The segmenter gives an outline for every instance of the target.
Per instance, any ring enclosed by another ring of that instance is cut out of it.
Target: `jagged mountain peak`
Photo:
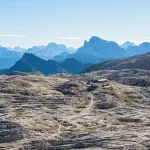
[[[120,46],[125,49],[126,49],[130,46],[136,46],[133,42],[127,41]]]

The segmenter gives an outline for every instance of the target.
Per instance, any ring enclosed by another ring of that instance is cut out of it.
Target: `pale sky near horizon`
[[[150,0],[0,0],[0,45],[10,47],[18,46],[23,47],[31,47],[34,45],[46,45],[51,42],[62,43],[68,46],[79,47],[83,44],[84,40],[88,40],[92,36],[98,36],[106,40],[116,41],[118,43],[122,43],[128,40],[133,42],[139,44],[145,41],[150,42]]]

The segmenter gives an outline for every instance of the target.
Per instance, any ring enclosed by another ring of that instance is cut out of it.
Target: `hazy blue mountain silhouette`
[[[7,47],[8,50],[16,52],[26,52],[27,50],[27,49],[19,47],[20,46],[17,46],[13,48],[9,47]]]
[[[100,37],[93,36],[89,41],[85,41],[83,46],[81,47],[77,50],[73,48],[68,48],[64,45],[59,45],[55,43],[50,43],[46,46],[32,46],[34,47],[28,49],[26,53],[31,53],[43,59],[47,60],[52,59],[58,61],[64,61],[64,60],[69,58],[73,58],[85,63],[96,63],[108,60],[110,60],[118,58],[123,58],[128,56],[132,56],[145,53],[150,52],[150,43],[146,42],[143,43],[138,46],[133,46],[133,44],[133,43],[128,42],[124,43],[132,46],[128,46],[127,49],[123,48],[122,48],[116,43],[112,41],[108,41],[98,38]],[[16,61],[18,61],[23,55],[26,50],[19,47],[11,48],[7,48],[0,46],[0,69],[10,68],[10,67],[14,65]]]
[[[69,54],[68,52],[64,52],[60,54],[53,57],[53,60],[58,61],[64,61],[65,59]]]
[[[0,46],[0,69],[10,68],[12,66],[20,59],[21,59],[21,58],[25,52],[31,53],[36,55],[37,56],[46,60],[47,60],[54,57],[56,55],[58,55],[64,52],[64,53],[68,53],[70,54],[76,51],[76,49],[69,47],[71,48],[68,48],[64,45],[59,45],[55,43],[50,43],[46,46],[33,46],[32,48],[26,49],[22,48],[18,46],[14,47],[15,48],[7,47],[7,48]]]
[[[126,50],[128,54],[128,56],[133,56],[139,54],[143,54],[149,52],[150,52],[150,43],[146,42],[143,43],[138,46],[129,46]]]
[[[137,46],[132,42],[128,41],[123,44],[119,46],[123,48],[126,49],[130,46]]]
[[[14,66],[7,70],[7,73],[10,72],[18,71],[23,72],[40,72],[46,75],[49,74],[64,73],[66,72],[62,67],[47,61],[40,58],[32,54],[25,53],[22,58],[23,59],[18,60]]]
[[[71,59],[67,59],[62,62],[61,61],[61,65],[60,63],[61,67],[65,69],[65,71],[66,69],[68,73],[77,74],[87,67],[91,65],[89,62],[89,64],[83,63],[82,62],[77,60],[73,58],[69,58]]]
[[[18,61],[17,60],[16,64],[9,69],[4,71],[3,73],[8,73],[17,71],[22,72],[40,72],[46,75],[49,74],[65,73],[69,73],[76,74],[80,72],[88,66],[91,64],[85,64],[77,60],[73,59],[68,59],[64,61],[60,62],[55,61],[53,60],[49,60],[47,61],[38,57],[33,54],[25,53],[22,58]],[[2,69],[1,71],[0,73],[2,73]]]
[[[29,49],[28,49],[27,53],[31,53],[41,58],[46,60],[51,59],[56,55],[58,55],[64,52],[66,52],[70,53],[74,52],[73,48],[68,49],[70,48],[68,48],[64,45],[59,45],[55,43],[49,43],[47,46],[43,47],[35,46]]]
[[[100,62],[106,60],[118,58],[121,58],[127,56],[127,54],[126,50],[122,48],[116,43],[111,41],[107,41],[99,38],[100,37],[93,36],[89,41],[85,41],[83,46],[79,48],[77,52],[73,54],[67,56],[67,58],[74,58],[83,62],[89,63],[87,62],[95,63]]]
[[[4,47],[0,47],[0,69],[3,69],[8,68],[15,64],[16,60],[17,61],[22,57],[23,53],[21,52],[15,52],[11,51]]]

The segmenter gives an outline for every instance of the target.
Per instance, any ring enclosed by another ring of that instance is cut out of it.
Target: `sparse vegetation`
[[[96,131],[99,127],[100,129],[100,126],[98,125],[94,125],[92,126],[88,126],[86,127],[85,125],[79,133],[82,134],[80,133],[84,134],[82,133],[88,133]]]
[[[131,97],[126,94],[122,94],[118,95],[121,96],[119,97],[127,101],[132,102],[136,102],[136,99]]]
[[[57,131],[59,127],[57,126],[53,126],[55,127],[52,127],[46,130],[50,133],[55,132]]]
[[[76,106],[76,108],[86,108],[87,107],[89,103],[87,102],[83,102],[85,103],[81,103]]]
[[[25,111],[24,109],[17,109],[13,111],[17,117],[22,116]]]
[[[117,92],[115,88],[111,85],[111,86],[104,87],[104,89],[109,91],[111,95],[115,95]]]

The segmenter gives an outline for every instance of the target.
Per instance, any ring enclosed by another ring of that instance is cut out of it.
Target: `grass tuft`
[[[136,102],[136,99],[131,97],[126,94],[120,94],[120,97],[125,100],[128,101],[132,102]]]
[[[80,103],[80,104],[75,107],[77,108],[86,108],[88,106],[88,102],[83,102],[85,103]]]
[[[17,109],[15,110],[14,111],[15,115],[18,116],[22,116],[25,111],[24,109]]]

